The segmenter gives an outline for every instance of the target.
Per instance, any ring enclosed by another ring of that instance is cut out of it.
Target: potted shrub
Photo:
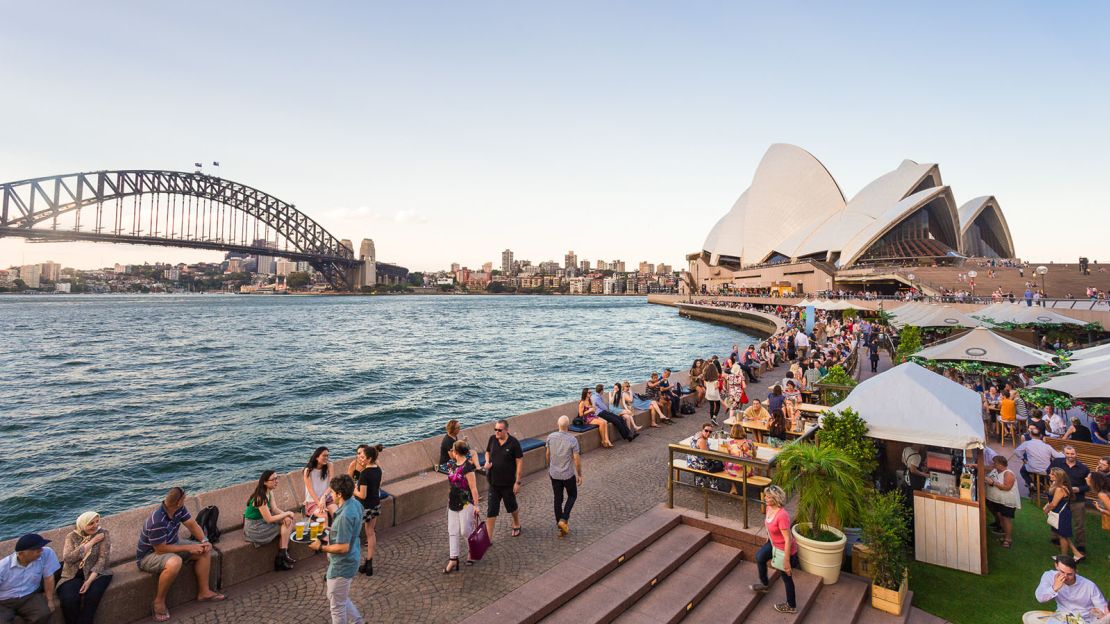
[[[858,382],[847,373],[841,365],[837,364],[830,368],[827,374],[818,381],[815,385],[821,392],[823,402],[827,405],[832,405],[843,401]]]
[[[922,349],[922,345],[920,328],[912,325],[907,325],[900,330],[899,337],[899,341],[895,353],[895,362],[899,364],[908,361],[909,357]]]
[[[909,517],[898,492],[873,493],[860,513],[864,541],[870,552],[870,569],[872,573],[871,601],[874,608],[896,615],[901,614],[908,587],[908,569]]]
[[[849,408],[838,412],[830,410],[823,413],[821,419],[821,428],[818,434],[819,445],[835,447],[841,450],[858,465],[861,482],[866,485],[872,483],[872,476],[878,465],[876,443],[867,436],[869,429],[867,422],[853,409]],[[843,517],[843,528],[847,541],[845,545],[846,553],[851,553],[853,545],[860,541],[859,520],[857,516]]]
[[[863,491],[859,467],[842,449],[805,442],[788,444],[775,459],[776,472],[773,479],[788,493],[796,493],[798,497],[796,511],[798,522],[790,529],[798,544],[800,565],[804,571],[821,576],[825,584],[832,584],[838,580],[845,552],[846,537],[839,527],[840,519],[854,516]]]

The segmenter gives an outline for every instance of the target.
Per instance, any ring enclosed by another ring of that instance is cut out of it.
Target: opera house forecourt
[[[687,255],[690,273],[701,292],[716,292],[722,288],[780,294],[800,294],[837,288],[856,289],[883,289],[909,285],[904,277],[881,270],[889,267],[960,265],[969,258],[1011,259],[1016,256],[1006,219],[995,196],[980,196],[958,205],[952,189],[943,183],[939,165],[905,160],[895,169],[874,180],[848,200],[837,182],[824,165],[806,150],[787,144],[774,144],[765,152],[749,186],[711,230],[700,252]]]

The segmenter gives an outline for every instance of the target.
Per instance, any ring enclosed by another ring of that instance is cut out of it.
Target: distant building
[[[68,282],[59,282],[55,284],[55,293],[71,293],[71,284]]]
[[[603,279],[603,293],[608,295],[621,294],[624,292],[625,280],[621,278],[608,277]]]
[[[643,275],[650,275],[654,274],[655,270],[654,265],[645,261],[640,261],[638,272]]]
[[[242,272],[245,264],[243,260],[239,258],[232,258],[227,261],[227,267],[225,271],[226,274]]]
[[[59,277],[61,269],[61,265],[51,261],[41,264],[41,278],[43,281],[56,282]]]
[[[610,268],[608,263],[604,260],[599,259],[596,263],[596,269],[599,271],[609,270]]]
[[[25,265],[20,267],[19,273],[19,277],[25,284],[29,288],[34,288],[36,289],[40,287],[42,275],[41,265],[36,264],[34,265]]]
[[[179,269],[173,268],[169,268],[162,271],[162,275],[163,279],[171,281],[176,281],[180,279],[181,273]]]
[[[578,265],[578,261],[577,256],[573,250],[568,251],[564,258],[564,265],[565,269],[570,270],[575,270]]]
[[[283,259],[281,259],[276,262],[276,275],[287,276],[291,273],[297,271],[297,262]]]
[[[589,278],[581,277],[575,277],[568,280],[569,290],[569,294],[584,294],[589,292],[590,284],[591,280]]]
[[[539,268],[541,274],[548,275],[555,275],[559,270],[559,264],[555,261],[545,261],[540,263]]]
[[[614,260],[610,265],[610,269],[616,272],[621,273],[626,272],[626,266],[624,261],[620,260]]]
[[[487,273],[492,273],[493,269],[493,263],[491,262],[487,262],[482,265],[482,272]]]
[[[508,275],[514,274],[514,253],[509,249],[505,249],[502,253],[502,258],[501,262],[502,272]]]
[[[591,268],[590,260],[582,260],[580,263],[580,271],[583,273],[589,273]]]
[[[656,267],[657,271],[656,272],[661,275],[669,275],[673,273],[673,269],[671,265],[661,263]]]
[[[604,283],[602,279],[590,279],[590,293],[595,294],[603,294]]]

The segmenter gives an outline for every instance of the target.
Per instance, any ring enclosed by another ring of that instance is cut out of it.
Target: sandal
[[[458,557],[450,557],[448,563],[443,571],[443,574],[447,574],[453,572],[457,572],[459,569],[459,561]]]
[[[1000,540],[1002,548],[1011,548],[1012,544],[1012,540],[1001,539],[1003,540]]]
[[[520,536],[522,531],[522,527],[512,527],[511,530],[511,537],[518,537]]]
[[[160,612],[155,609],[153,612],[153,620],[157,622],[164,622],[169,621],[171,617],[169,611]]]
[[[470,566],[471,566],[475,565],[476,561],[476,560],[471,559],[468,559],[465,561],[465,565]]]

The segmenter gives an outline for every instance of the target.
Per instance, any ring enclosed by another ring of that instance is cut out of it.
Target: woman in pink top
[[[796,603],[795,586],[791,570],[799,566],[797,546],[791,535],[791,520],[788,513],[784,508],[786,497],[785,492],[780,487],[772,485],[764,489],[763,496],[766,507],[765,526],[770,540],[757,551],[756,560],[760,582],[749,586],[751,590],[761,593],[767,593],[769,581],[767,565],[773,558],[775,550],[783,551],[781,576],[785,589],[787,602],[773,605],[776,611],[789,614],[796,613]]]

